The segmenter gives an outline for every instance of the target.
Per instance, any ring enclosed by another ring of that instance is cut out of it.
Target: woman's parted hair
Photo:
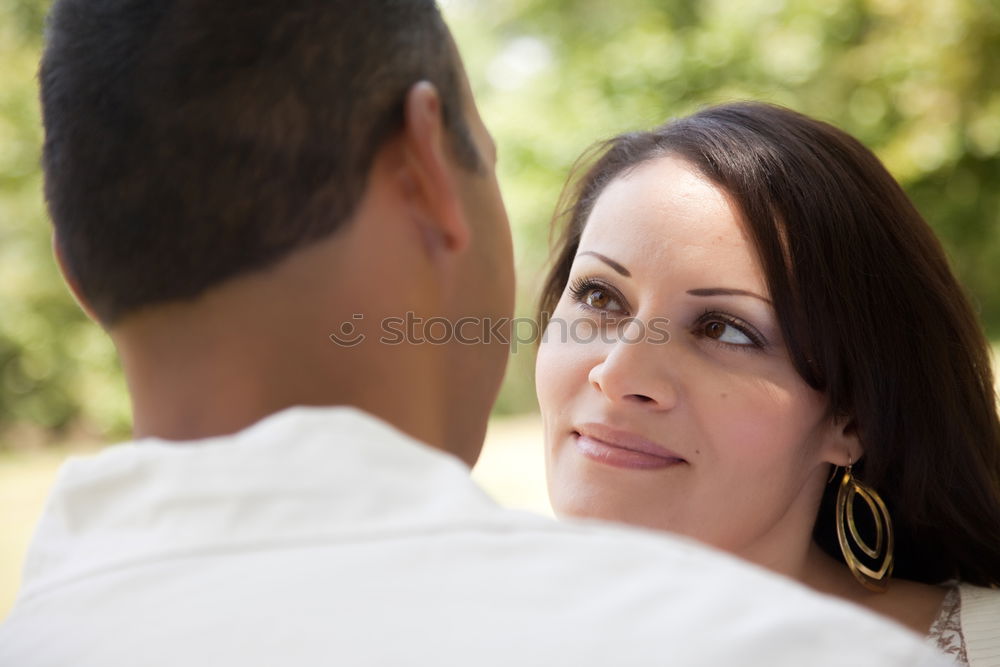
[[[870,150],[837,128],[781,107],[745,101],[713,107],[646,132],[623,134],[599,145],[582,160],[590,165],[565,190],[555,220],[566,220],[540,300],[540,319],[544,323],[564,291],[583,229],[596,200],[608,183],[647,161],[668,155],[682,158],[733,197],[757,252],[792,363],[808,385],[828,395],[831,413],[854,420],[865,454],[854,473],[884,497],[891,511],[896,532],[895,575],[934,584],[953,577],[978,585],[1000,585],[1000,429],[988,345],[971,305],[951,271],[940,243],[903,191]],[[837,484],[827,487],[814,535],[829,554],[841,559],[835,536],[833,505]]]

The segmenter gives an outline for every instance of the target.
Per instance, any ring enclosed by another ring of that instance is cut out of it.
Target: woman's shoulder
[[[1000,643],[1000,588],[992,588],[974,585],[962,582],[958,587],[961,598],[963,629],[967,627],[966,620],[989,622],[985,628],[992,631]]]
[[[990,605],[996,605],[1000,604],[1000,588],[994,588],[975,585],[963,582],[958,585],[963,601],[967,599],[977,601],[975,602]]]
[[[961,598],[961,627],[966,646],[970,667],[1000,667],[1000,589],[989,588],[963,583],[959,587]]]

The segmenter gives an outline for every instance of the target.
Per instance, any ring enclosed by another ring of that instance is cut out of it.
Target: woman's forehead
[[[643,164],[609,183],[596,202],[581,236],[580,250],[595,250],[643,264],[666,265],[710,263],[718,275],[730,274],[742,281],[760,281],[761,275],[753,247],[747,235],[738,210],[723,190],[707,179],[685,161],[671,157],[663,157]]]

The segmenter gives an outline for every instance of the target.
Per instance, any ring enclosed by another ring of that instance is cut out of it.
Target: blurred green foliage
[[[64,287],[52,257],[50,232],[44,210],[39,159],[42,139],[35,78],[41,46],[46,2],[35,0],[0,0],[0,203],[0,435],[0,447],[33,443],[64,436],[66,429],[84,424],[101,434],[122,435],[129,425],[128,402],[112,347],[105,335],[83,315]]]
[[[648,127],[714,102],[743,97],[773,101],[829,121],[856,135],[880,155],[938,232],[994,339],[1000,335],[1000,7],[992,0],[442,0],[459,44],[483,114],[500,147],[500,176],[513,227],[521,281],[519,315],[531,315],[548,249],[548,220],[566,175],[577,156],[594,141],[625,130]],[[123,437],[129,425],[127,396],[110,341],[77,308],[59,278],[51,253],[38,166],[41,138],[35,77],[47,0],[0,0],[0,419],[0,448],[39,436],[64,438],[66,429],[83,424],[104,438]],[[512,413],[534,406],[532,344],[518,344],[497,410]],[[528,339],[532,327],[523,325],[516,332]]]

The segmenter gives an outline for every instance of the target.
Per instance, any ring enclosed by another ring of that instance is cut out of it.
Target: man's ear
[[[59,238],[58,233],[54,230],[52,240],[52,247],[59,269],[79,306],[90,319],[99,324],[100,320],[96,316],[90,305],[87,301],[84,296],[78,280],[66,261]]]
[[[429,251],[435,253],[439,250],[461,251],[469,244],[471,231],[464,211],[455,172],[456,167],[447,146],[448,137],[444,125],[442,105],[439,93],[433,84],[423,81],[413,85],[407,93],[404,104],[404,125],[402,138],[410,199],[416,211],[422,237]]]

